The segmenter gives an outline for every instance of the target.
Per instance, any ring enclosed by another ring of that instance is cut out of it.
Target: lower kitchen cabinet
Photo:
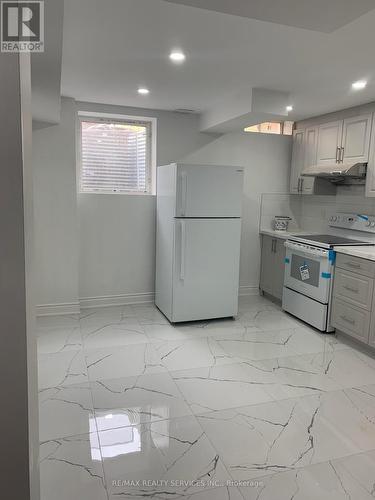
[[[360,341],[368,344],[369,341],[370,312],[358,307],[352,305],[345,301],[339,299],[335,296],[333,304],[331,321],[334,327]]]
[[[375,347],[375,305],[374,286],[375,262],[342,254],[338,254],[336,264],[334,280],[333,299],[331,317],[331,322],[334,327],[340,331],[372,347]]]
[[[373,308],[371,317],[370,322],[370,326],[369,337],[368,341],[369,345],[373,348],[375,348],[375,308]]]
[[[281,300],[282,296],[284,277],[285,255],[284,239],[266,235],[262,235],[261,273],[260,280],[260,290],[267,293],[280,300]]]

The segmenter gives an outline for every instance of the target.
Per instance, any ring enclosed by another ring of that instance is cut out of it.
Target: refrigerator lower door
[[[235,316],[238,310],[239,267],[241,228],[241,219],[175,219],[175,249],[173,279],[173,301],[171,322],[177,322]]]

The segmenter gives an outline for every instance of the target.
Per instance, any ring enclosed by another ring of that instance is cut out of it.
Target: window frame
[[[76,152],[76,162],[77,190],[79,195],[129,195],[154,196],[156,193],[156,155],[157,133],[157,118],[153,117],[117,114],[113,113],[106,113],[91,111],[78,111],[76,122],[76,141],[77,145]],[[146,176],[146,191],[115,191],[111,190],[83,191],[81,183],[82,175],[82,122],[113,123],[122,123],[138,125],[146,125],[148,129],[147,159]]]

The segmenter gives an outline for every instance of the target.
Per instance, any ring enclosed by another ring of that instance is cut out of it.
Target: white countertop
[[[337,253],[340,253],[353,256],[358,257],[369,260],[375,261],[375,246],[343,246],[345,247],[336,246],[334,248]]]
[[[289,238],[293,235],[299,235],[314,234],[310,231],[311,232],[297,230],[287,231],[278,231],[271,229],[260,229],[260,234],[268,235],[273,237],[287,240]]]

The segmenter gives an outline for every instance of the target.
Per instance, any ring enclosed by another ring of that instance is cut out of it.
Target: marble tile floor
[[[375,498],[375,359],[333,335],[323,335],[281,311],[279,307],[261,296],[241,297],[238,318],[171,325],[152,304],[84,310],[79,316],[42,317],[38,321],[41,500],[104,500],[127,499],[258,500],[362,500]]]

